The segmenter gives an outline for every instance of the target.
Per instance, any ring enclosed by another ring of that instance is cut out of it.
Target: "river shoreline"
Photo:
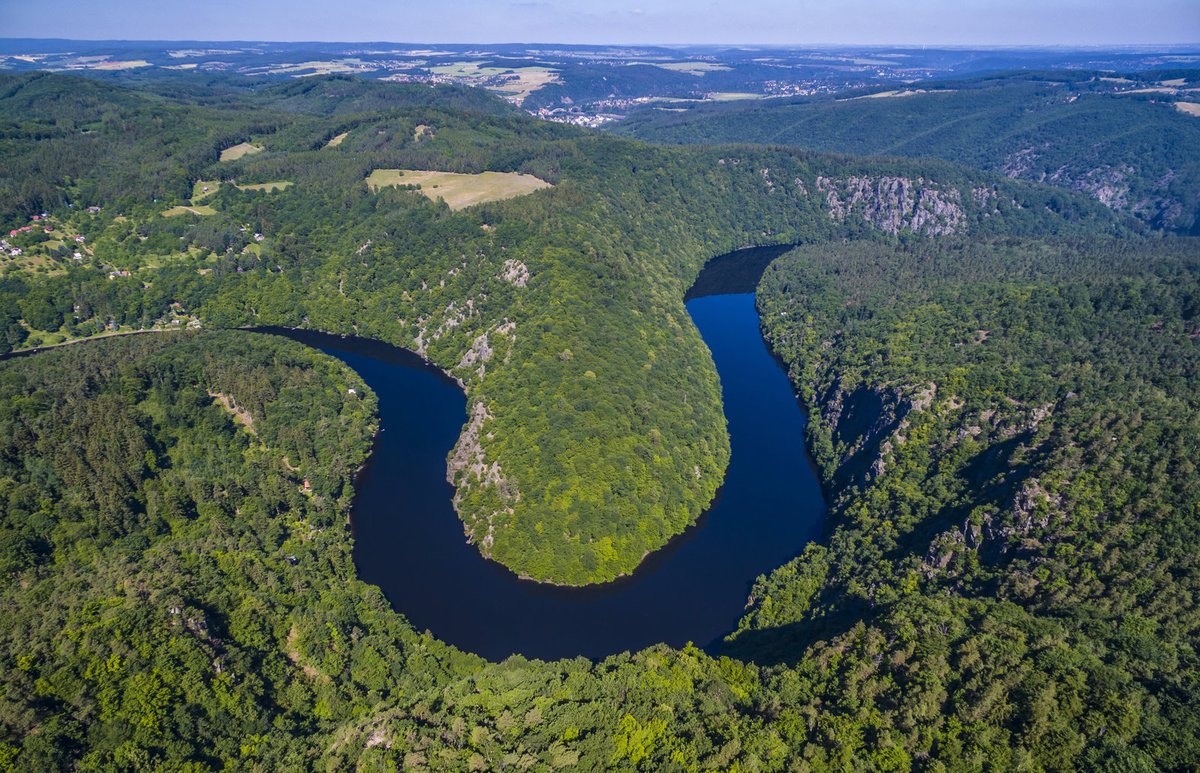
[[[598,658],[662,643],[678,647],[692,642],[715,653],[742,616],[754,579],[786,563],[824,533],[826,506],[824,487],[805,445],[806,414],[781,361],[763,337],[753,290],[765,265],[788,248],[774,247],[735,252],[710,261],[685,299],[687,310],[710,350],[719,375],[732,452],[724,481],[698,519],[656,550],[647,552],[635,571],[599,585],[567,586],[524,579],[470,545],[453,503],[454,489],[445,479],[447,459],[467,417],[467,397],[457,380],[416,352],[381,342],[305,328],[261,327],[242,330],[285,336],[338,358],[368,384],[379,398],[378,423],[371,454],[355,475],[350,529],[358,577],[381,588],[393,608],[417,628],[460,648],[497,661],[514,654],[547,660],[573,657]],[[124,331],[16,353],[15,357],[104,337],[166,331]]]

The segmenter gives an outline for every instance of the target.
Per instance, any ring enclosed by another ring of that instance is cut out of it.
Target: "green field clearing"
[[[460,80],[470,85],[480,85],[519,104],[531,93],[551,83],[558,82],[558,71],[552,68],[537,66],[512,68],[489,66],[483,61],[461,61],[428,68],[430,73]],[[487,82],[502,76],[506,79],[501,82]]]
[[[498,85],[484,85],[490,90],[510,98],[515,102],[519,104],[533,92],[549,84],[559,82],[557,71],[552,69],[540,67],[525,67],[511,70],[509,74],[517,76]]]
[[[486,67],[484,61],[462,61],[441,65],[432,66],[428,68],[432,74],[458,78],[485,78],[509,72],[511,68],[499,67]]]
[[[902,98],[927,93],[924,89],[903,89],[901,90],[889,90],[856,97],[847,98],[839,101],[850,101],[864,99]]]
[[[670,71],[683,73],[692,75],[701,76],[708,72],[730,71],[732,68],[725,65],[709,62],[671,62],[667,63],[653,63],[653,65]]]
[[[271,181],[271,182],[248,184],[239,184],[235,186],[240,190],[247,191],[267,191],[271,192],[284,190],[293,185],[293,181]]]
[[[92,65],[89,69],[101,71],[120,71],[148,67],[152,66],[150,62],[143,59],[137,60],[109,60]]]
[[[705,98],[712,101],[729,101],[748,100],[761,99],[765,96],[757,93],[741,92],[711,92]]]
[[[224,162],[237,160],[245,156],[257,153],[262,152],[263,148],[247,142],[244,142],[225,149],[220,152],[220,161]]]
[[[315,60],[292,64],[279,64],[262,68],[256,71],[276,75],[292,75],[298,77],[317,76],[335,74],[349,74],[361,72],[365,69],[370,69],[362,60],[355,58],[347,58],[338,60]]]
[[[376,169],[365,180],[372,190],[390,186],[417,186],[422,194],[433,200],[442,199],[453,209],[457,210],[477,204],[525,195],[553,185],[531,175],[514,173],[486,172],[479,174],[465,174],[435,171],[388,169]]]
[[[193,187],[191,199],[192,203],[197,203],[214,195],[220,188],[221,182],[217,180],[197,180]]]
[[[187,206],[183,205],[179,205],[166,210],[161,214],[165,217],[172,217],[185,214],[194,214],[200,216],[206,216],[215,215],[216,211],[213,207],[206,205]]]
[[[0,274],[23,272],[36,273],[48,275],[57,275],[65,273],[65,267],[50,257],[44,254],[27,252],[20,256],[12,256],[5,252],[0,252]]]

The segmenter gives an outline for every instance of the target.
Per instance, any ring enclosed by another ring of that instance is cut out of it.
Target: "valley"
[[[1188,770],[1199,761],[1198,605],[1200,254],[1194,234],[1196,148],[1188,52],[482,46],[197,43],[164,45],[5,40],[0,48],[0,218],[8,235],[0,275],[0,585],[0,770],[192,769],[633,770]],[[582,128],[612,106],[611,133]]]

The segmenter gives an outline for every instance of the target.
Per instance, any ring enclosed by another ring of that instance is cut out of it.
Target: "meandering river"
[[[714,503],[693,528],[650,556],[633,575],[602,586],[575,589],[550,586],[520,579],[470,546],[451,503],[453,489],[445,481],[446,458],[466,418],[464,395],[454,382],[409,351],[376,342],[296,330],[274,330],[333,355],[357,371],[378,395],[381,427],[370,462],[358,479],[352,522],[355,562],[361,578],[380,587],[394,607],[417,627],[461,648],[497,660],[515,653],[546,659],[579,656],[595,658],[656,643],[714,645],[735,628],[755,578],[786,562],[818,535],[826,512],[820,484],[804,447],[805,418],[783,370],[762,339],[752,291],[762,271],[781,248],[742,250],[710,261],[689,296],[686,307],[710,349],[720,376],[732,450],[726,480]]]

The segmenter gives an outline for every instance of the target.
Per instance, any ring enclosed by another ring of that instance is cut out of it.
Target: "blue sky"
[[[0,0],[0,36],[98,39],[395,41],[399,42],[730,43],[801,45],[837,44],[1086,45],[1199,43],[1200,39],[1200,0],[906,0],[902,2],[875,0],[693,0],[392,0]]]

